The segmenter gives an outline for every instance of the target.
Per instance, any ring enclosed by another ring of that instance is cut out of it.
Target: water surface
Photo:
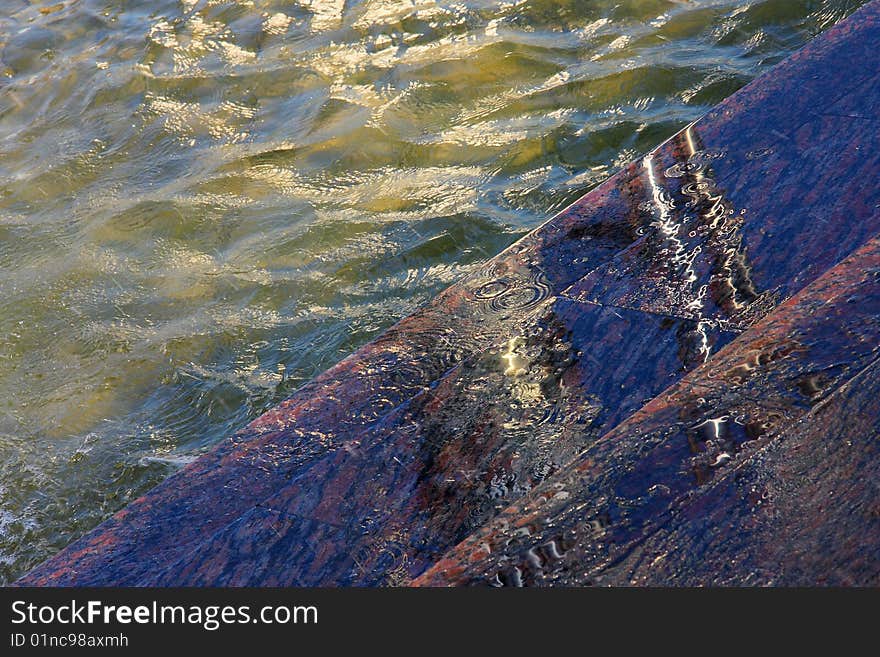
[[[561,1],[211,0],[5,2],[0,10],[0,582],[9,581],[71,541],[560,209],[862,4],[843,0],[565,0]]]

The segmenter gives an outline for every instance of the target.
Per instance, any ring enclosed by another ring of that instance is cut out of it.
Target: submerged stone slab
[[[732,338],[733,334],[698,330],[695,322],[560,300],[551,303],[515,336],[453,369],[437,383],[344,448],[326,454],[260,504],[260,508],[322,525],[335,525],[336,547],[317,565],[309,552],[294,552],[278,547],[293,539],[285,533],[266,536],[266,554],[260,565],[223,580],[214,554],[225,552],[241,528],[237,522],[212,537],[206,544],[151,574],[151,582],[168,586],[179,580],[183,572],[198,573],[192,584],[251,585],[271,580],[274,584],[401,584],[424,571],[449,547],[494,516],[496,512],[563,466],[602,433],[602,428],[626,416]],[[627,356],[606,364],[584,351],[590,349],[598,352],[597,335],[602,335],[608,346],[629,345]]]
[[[880,581],[880,516],[872,517],[880,478],[880,449],[875,400],[866,401],[880,389],[880,238],[872,241],[593,444],[561,472],[541,484],[455,548],[417,581],[421,584],[674,584],[873,583]],[[817,491],[838,487],[838,500],[799,499],[801,484]],[[823,556],[802,559],[796,568],[785,550],[806,555],[817,541],[825,541]],[[818,512],[803,516],[790,511],[815,505]],[[858,437],[858,455],[844,455]],[[845,530],[857,527],[866,534],[857,539]],[[858,504],[840,507],[840,500],[853,498]],[[786,460],[790,457],[811,465],[809,469]],[[823,454],[837,459],[823,464]],[[846,481],[858,475],[860,483]]]
[[[646,219],[645,235],[562,293],[566,296],[592,302],[684,317],[743,330],[880,231],[880,187],[870,182],[880,167],[880,134],[868,124],[859,129],[828,117],[815,116],[796,131],[793,138],[753,157],[751,166],[731,169],[726,155],[731,149],[722,144],[706,144],[700,136],[699,122],[668,143],[677,159],[664,158],[657,152],[643,158],[654,201],[643,207],[654,219]]]
[[[878,497],[880,469],[880,364],[876,359],[831,396],[738,469],[725,474],[699,495],[685,501],[671,520],[602,574],[607,581],[643,585],[749,584],[795,586],[825,585],[840,586],[880,586],[880,501]]]
[[[527,548],[571,555],[557,562],[590,564],[592,549],[573,550],[584,531],[606,531],[602,513],[584,523],[584,511],[605,484],[644,497],[640,478],[613,479],[633,464],[650,469],[661,485],[640,508],[644,523],[669,518],[664,476],[675,482],[684,461],[691,468],[689,493],[722,478],[719,468],[770,435],[778,424],[797,420],[866,358],[858,332],[875,330],[863,310],[832,320],[792,319],[791,303],[766,316],[809,283],[813,301],[799,295],[798,308],[814,302],[845,314],[833,287],[850,290],[852,266],[817,279],[880,232],[878,138],[872,121],[862,118],[878,105],[880,89],[871,85],[880,59],[880,3],[873,2],[737,93],[694,125],[639,159],[410,316],[20,580],[29,585],[273,585],[406,584],[455,545],[466,541],[420,582],[439,583],[528,579],[513,539],[505,564],[472,562],[474,540],[501,534],[493,517],[511,523],[563,514],[575,532]],[[675,417],[695,453],[664,452],[640,462],[645,445],[637,438],[608,442],[609,429],[670,432]],[[590,449],[608,462],[590,461],[597,474],[594,488],[574,486]],[[661,392],[698,367],[696,387],[667,400]],[[557,505],[535,514],[515,501],[547,498]],[[618,542],[642,540],[641,524],[623,524]],[[706,382],[718,367],[740,397]],[[567,571],[546,570],[535,582],[569,581]],[[764,342],[737,336],[744,328],[770,330]],[[729,402],[728,420],[703,414]],[[790,331],[813,331],[805,348]],[[681,422],[705,422],[692,431]]]
[[[627,180],[641,173],[632,166],[613,177],[614,184],[583,199],[491,261],[478,272],[442,293],[438,298],[320,376],[210,452],[171,477],[59,555],[72,558],[71,567],[34,570],[32,582],[85,585],[113,582],[121,585],[147,582],[157,568],[190,553],[198,544],[264,500],[325,455],[359,442],[361,434],[377,433],[379,425],[458,364],[515,334],[537,307],[637,237],[636,217],[628,212]],[[113,543],[113,554],[105,553],[102,547]]]

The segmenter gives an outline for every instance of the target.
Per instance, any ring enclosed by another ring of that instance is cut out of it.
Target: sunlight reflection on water
[[[559,1],[251,0],[69,1],[37,6],[23,0],[8,0],[0,12],[0,470],[0,583],[14,577],[85,531],[480,263],[857,7],[859,2],[603,0]]]

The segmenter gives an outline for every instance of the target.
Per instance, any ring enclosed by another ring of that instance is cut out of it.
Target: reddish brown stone
[[[875,84],[880,36],[880,1],[871,3],[711,111],[706,117],[620,172],[425,307],[311,382],[284,402],[30,573],[19,583],[44,585],[401,584],[418,575],[471,532],[476,532],[420,581],[431,583],[486,581],[584,582],[626,562],[633,580],[650,575],[630,558],[658,525],[671,528],[686,508],[696,523],[721,507],[686,505],[750,459],[750,448],[771,443],[783,425],[801,420],[870,359],[866,345],[876,344],[876,296],[850,304],[841,296],[875,289],[869,278],[854,288],[851,264],[828,270],[880,233],[880,143],[874,119],[880,90]],[[692,425],[722,408],[731,418],[711,442]],[[871,569],[873,557],[854,548],[845,554]],[[512,541],[485,558],[484,540]],[[815,537],[833,541],[827,525],[817,519]],[[659,394],[699,365],[700,369],[669,394]],[[842,467],[872,473],[871,465],[850,460]],[[811,283],[810,293],[772,310]],[[873,263],[875,243],[858,257]],[[559,523],[557,534],[539,523]]]
[[[880,238],[873,240],[584,451],[560,473],[547,480],[455,548],[418,580],[418,584],[559,584],[570,585],[646,583],[707,584],[752,583],[872,583],[880,576],[880,520],[870,520],[871,493],[880,487],[875,401],[865,402],[880,391],[877,365],[880,340]],[[799,498],[801,485],[823,490],[837,487],[840,498],[854,497],[857,505],[803,515],[788,514],[787,510],[821,504],[820,494]],[[786,559],[782,546],[803,551],[818,540],[826,540],[822,557]],[[850,545],[847,531],[838,533],[838,521],[844,529],[862,525],[866,535]],[[856,455],[849,453],[844,441],[857,439]],[[854,571],[849,561],[856,551],[861,561]],[[819,464],[823,451],[837,460]],[[834,578],[821,565],[836,564]],[[842,483],[856,472],[860,483]]]

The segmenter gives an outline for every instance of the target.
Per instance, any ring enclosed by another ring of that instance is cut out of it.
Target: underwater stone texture
[[[594,443],[557,475],[537,487],[451,551],[418,581],[422,584],[460,583],[600,585],[607,584],[880,584],[880,265],[880,241],[878,237],[820,278],[702,365]]]
[[[299,390],[293,396],[21,579],[20,585],[164,585],[643,584],[877,584],[880,571],[880,461],[878,452],[880,311],[880,150],[878,141],[880,3],[872,2],[727,100],[699,121],[636,161],[422,309]]]

